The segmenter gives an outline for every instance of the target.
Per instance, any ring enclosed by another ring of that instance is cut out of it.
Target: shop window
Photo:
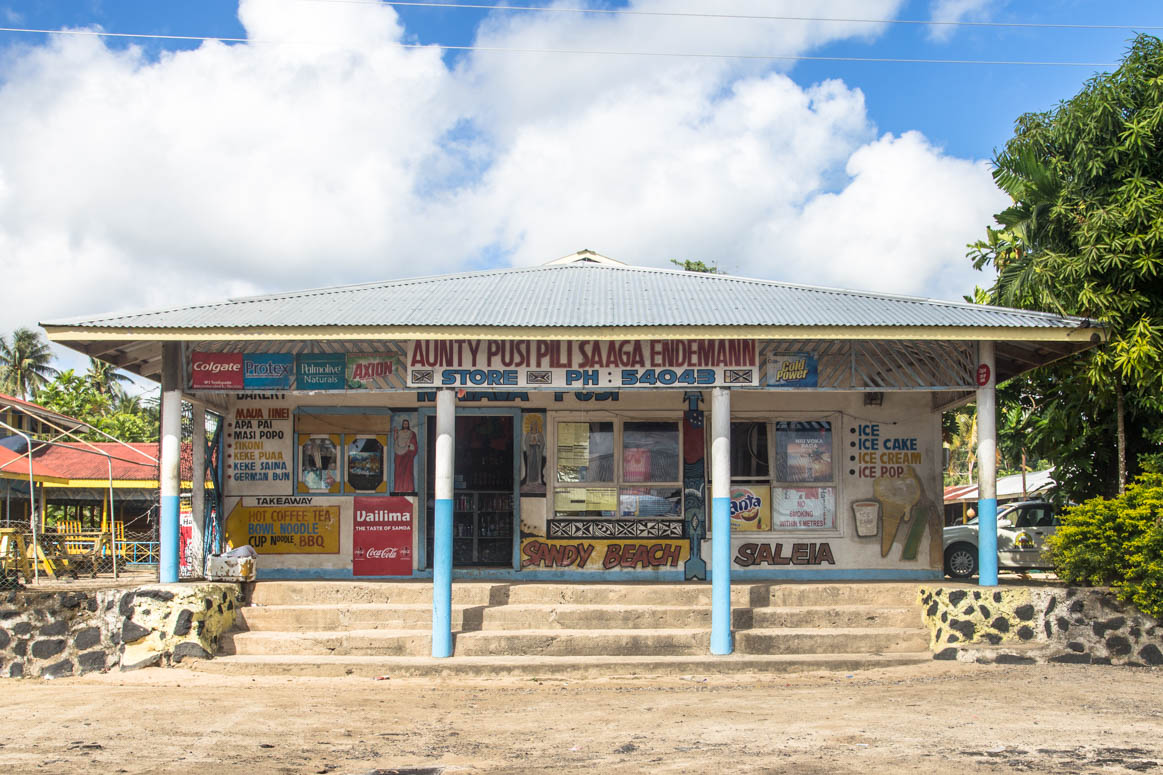
[[[298,434],[298,449],[299,469],[298,488],[299,492],[336,493],[340,492],[339,452],[342,443],[340,435]]]
[[[392,453],[391,434],[392,413],[385,410],[366,410],[360,413],[346,413],[326,408],[298,412],[296,417],[297,445],[297,491],[301,493],[335,494],[342,493],[387,493],[391,482]]]
[[[741,421],[731,422],[731,508],[732,530],[762,532],[808,529],[836,530],[836,479],[834,463],[832,422],[828,421]]]
[[[560,520],[681,520],[682,509],[680,424],[676,421],[626,421],[588,422],[561,421],[556,424],[556,473],[553,500],[553,518]],[[579,531],[572,535],[583,535],[595,526],[582,524],[571,526]],[[668,535],[676,531],[681,535],[681,524],[665,527]]]
[[[387,462],[386,457],[387,437],[379,435],[348,435],[346,439],[345,491],[363,493],[383,493],[387,491]]]

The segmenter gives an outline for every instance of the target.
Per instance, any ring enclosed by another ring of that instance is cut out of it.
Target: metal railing
[[[0,525],[0,590],[75,582],[79,580],[113,581],[126,571],[152,573],[155,577],[158,560],[158,543],[153,534],[118,531],[84,529],[79,525],[61,524],[59,530],[33,531],[26,526]]]

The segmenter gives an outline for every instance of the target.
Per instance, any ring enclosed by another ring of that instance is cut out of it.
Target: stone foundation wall
[[[935,658],[988,663],[1022,663],[1051,662],[1145,666],[1163,665],[1163,623],[1118,600],[1109,590],[1066,587],[1026,587],[964,588],[922,587],[920,596]]]
[[[186,657],[209,658],[217,649],[219,635],[233,624],[241,593],[237,584],[189,584],[153,585],[132,590],[109,590],[48,592],[23,590],[0,593],[0,677],[60,677],[120,667],[124,669],[179,662]]]

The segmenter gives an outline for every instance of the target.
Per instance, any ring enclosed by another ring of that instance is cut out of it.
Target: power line
[[[1107,25],[1021,22],[1000,22],[949,20],[881,19],[822,17],[694,12],[647,11],[624,9],[606,9],[571,7],[500,5],[448,2],[425,2],[421,0],[298,0],[302,2],[321,2],[366,5],[384,5],[398,7],[443,8],[498,11],[671,17],[807,22],[952,26],[1003,28],[1058,29],[1131,31],[1142,30],[1163,30],[1163,26],[1139,25]]]
[[[433,48],[448,51],[494,53],[613,56],[676,58],[731,59],[751,61],[795,61],[818,62],[928,64],[1017,66],[1076,67],[1104,68],[1117,67],[1117,63],[1014,60],[982,60],[960,59],[778,55],[684,52],[662,52],[586,49],[556,49],[493,47],[488,46],[408,43],[393,43],[397,48],[412,49]],[[0,26],[0,32],[101,37],[128,39],[151,39],[179,41],[293,45],[330,45],[319,43],[224,37],[171,35],[140,33],[119,33],[96,30],[12,28]]]

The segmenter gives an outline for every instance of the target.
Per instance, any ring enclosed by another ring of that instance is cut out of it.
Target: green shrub
[[[1097,498],[1067,509],[1062,516],[1058,532],[1047,541],[1059,577],[1068,583],[1090,585],[1109,585],[1115,588],[1121,598],[1131,602],[1142,611],[1157,618],[1163,618],[1163,473],[1144,474],[1126,489],[1123,495],[1110,499]]]

